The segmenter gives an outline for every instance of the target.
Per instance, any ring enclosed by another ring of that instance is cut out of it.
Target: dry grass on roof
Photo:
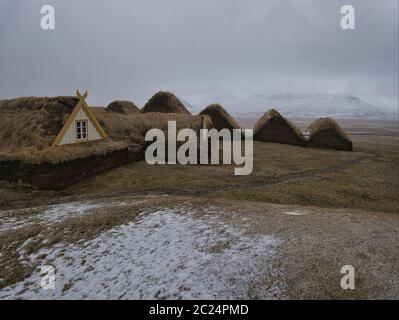
[[[258,132],[259,131],[270,122],[274,119],[278,119],[283,124],[285,124],[291,128],[294,132],[296,134],[301,137],[302,137],[302,131],[292,122],[288,119],[284,117],[275,109],[271,109],[265,113],[257,122],[254,127],[254,133]]]
[[[112,102],[107,106],[106,110],[109,112],[114,112],[123,114],[136,113],[141,112],[141,111],[134,103],[130,101],[121,100],[117,100]]]
[[[128,143],[134,142],[132,143],[144,144],[144,138],[147,131],[153,128],[157,128],[166,131],[168,127],[168,121],[176,120],[177,130],[180,130],[184,128],[190,128],[198,131],[202,125],[202,117],[188,114],[162,113],[142,113],[126,114],[110,113],[105,110],[106,109],[96,108],[93,110],[96,117],[103,128],[111,139],[119,141],[124,141]]]
[[[182,102],[172,93],[168,92],[160,91],[152,96],[144,106],[142,112],[146,113],[150,112],[167,113],[191,114],[186,108]]]
[[[0,151],[0,161],[11,161],[15,160],[33,164],[46,163],[53,163],[53,164],[82,158],[86,158],[90,156],[100,156],[115,151],[124,149],[128,146],[122,142],[117,142],[110,140],[97,140],[93,141],[57,146],[53,146],[40,150],[36,150],[33,148],[26,148],[14,153]]]
[[[320,118],[316,120],[308,127],[306,131],[308,131],[311,136],[321,131],[332,131],[343,137],[343,138],[347,140],[351,140],[349,136],[347,134],[339,125],[335,120],[331,118],[326,117],[324,118]]]
[[[77,97],[68,97],[62,96],[60,97],[25,97],[0,101],[0,149],[12,151],[19,150],[23,148],[33,148],[36,150],[40,150],[49,146],[52,144],[56,136],[61,129],[66,118],[74,108],[78,101]]]
[[[234,129],[240,129],[240,127],[234,118],[219,104],[212,104],[201,111],[200,115],[208,116],[210,119],[214,128],[218,130],[227,129],[231,130]]]
[[[350,138],[342,128],[338,124],[334,119],[328,118],[320,118],[315,121],[308,127],[307,131],[309,134],[309,138],[308,145],[312,147],[334,149],[348,151],[353,151],[353,144]]]
[[[305,146],[306,142],[302,134],[301,130],[288,120],[283,117],[277,110],[271,109],[262,116],[258,121],[255,126],[254,131],[254,139],[259,141],[289,144],[301,146]]]
[[[55,138],[63,126],[66,119],[79,100],[74,97],[59,97],[49,98],[27,97],[0,101],[0,160],[20,160],[31,163],[49,162],[55,163],[93,155],[101,155],[128,145],[131,149],[144,144],[144,136],[149,129],[156,128],[166,131],[168,126],[168,121],[175,120],[177,124],[177,131],[184,128],[201,129],[203,122],[201,116],[193,116],[189,114],[161,113],[135,113],[125,114],[114,112],[108,112],[105,108],[97,107],[91,109],[109,137],[109,141],[97,141],[68,145],[51,147]]]

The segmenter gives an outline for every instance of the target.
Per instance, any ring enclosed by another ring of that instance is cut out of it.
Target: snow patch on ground
[[[73,203],[69,203],[53,205],[49,206],[49,208],[40,214],[39,217],[40,220],[52,223],[53,222],[59,222],[69,217],[73,217],[81,215],[93,209],[96,209],[104,206],[104,203],[96,204],[88,204],[76,202]]]
[[[116,227],[101,234],[95,239],[75,244],[59,244],[49,249],[44,249],[36,254],[25,258],[38,268],[30,277],[0,291],[0,299],[20,298],[27,299],[175,299],[234,299],[257,298],[264,299],[281,298],[284,288],[279,282],[279,270],[273,265],[278,256],[278,247],[281,241],[273,236],[263,235],[247,235],[244,228],[236,228],[222,222],[208,210],[208,215],[200,217],[193,214],[186,208],[176,208],[140,215],[137,221]],[[44,290],[40,288],[41,277],[39,268],[44,265],[52,265],[55,269],[55,290]],[[50,217],[60,217],[49,212]],[[71,205],[63,208],[72,209]],[[264,281],[266,285],[258,285]]]
[[[74,202],[52,205],[41,208],[35,208],[15,210],[0,211],[0,233],[16,229],[27,226],[33,223],[56,223],[69,218],[78,216],[89,212],[94,209],[109,207],[125,206],[142,202],[140,201],[135,201],[134,203],[118,202],[87,203],[79,202]],[[28,210],[37,210],[40,212],[36,214],[25,214],[23,213]]]
[[[288,212],[284,212],[284,214],[296,216],[301,216],[307,214],[301,211],[286,211]]]
[[[0,214],[0,233],[7,232],[5,231],[16,229],[25,225],[26,225],[26,221],[23,219],[19,219],[13,216],[2,216],[1,211]]]

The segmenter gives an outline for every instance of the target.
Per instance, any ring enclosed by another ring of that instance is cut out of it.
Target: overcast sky
[[[0,99],[28,95],[72,95],[77,88],[89,90],[89,102],[93,105],[105,105],[115,99],[130,99],[141,106],[157,90],[170,90],[192,103],[198,103],[204,95],[232,92],[241,96],[257,93],[340,93],[375,97],[395,106],[398,98],[398,0],[343,0],[127,0],[17,0],[0,0]],[[356,30],[349,31],[340,28],[340,7],[346,4],[354,5],[356,12]],[[56,30],[45,31],[40,28],[40,7],[46,4],[54,5],[56,17]]]

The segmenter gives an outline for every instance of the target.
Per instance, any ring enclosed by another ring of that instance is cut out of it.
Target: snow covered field
[[[19,259],[35,267],[35,271],[27,278],[15,284],[0,290],[0,299],[12,299],[16,298],[31,299],[151,299],[157,298],[176,299],[224,299],[253,298],[270,299],[283,297],[284,289],[277,279],[279,271],[274,262],[277,257],[280,240],[276,237],[265,235],[249,235],[245,233],[245,223],[239,228],[231,226],[219,220],[212,208],[208,208],[205,215],[198,216],[192,213],[189,207],[182,206],[176,208],[161,210],[140,214],[136,221],[114,227],[100,234],[96,238],[71,244],[61,242],[49,248],[43,248],[37,253],[28,255],[24,249],[29,240],[19,248]],[[52,206],[39,215],[41,219],[55,224],[67,214],[80,215],[92,209],[97,208],[95,204],[75,204]],[[55,286],[53,290],[42,290],[40,268],[46,264],[55,268]],[[256,285],[265,278],[265,286]],[[8,227],[21,227],[11,225],[8,220]],[[120,207],[120,202],[111,204]]]
[[[242,201],[208,200],[198,197],[172,197],[164,195],[126,196],[11,210],[0,212],[0,299],[239,299],[366,299],[399,298],[398,241],[399,219],[396,213],[368,212],[355,210],[309,207]],[[356,290],[343,290],[340,286],[342,265],[353,265],[356,271]],[[45,278],[40,269],[47,266],[54,269],[54,289],[45,290],[40,286]]]

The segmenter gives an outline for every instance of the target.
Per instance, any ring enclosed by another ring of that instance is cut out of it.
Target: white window
[[[87,140],[87,120],[80,120],[76,121],[76,139],[79,140]]]

